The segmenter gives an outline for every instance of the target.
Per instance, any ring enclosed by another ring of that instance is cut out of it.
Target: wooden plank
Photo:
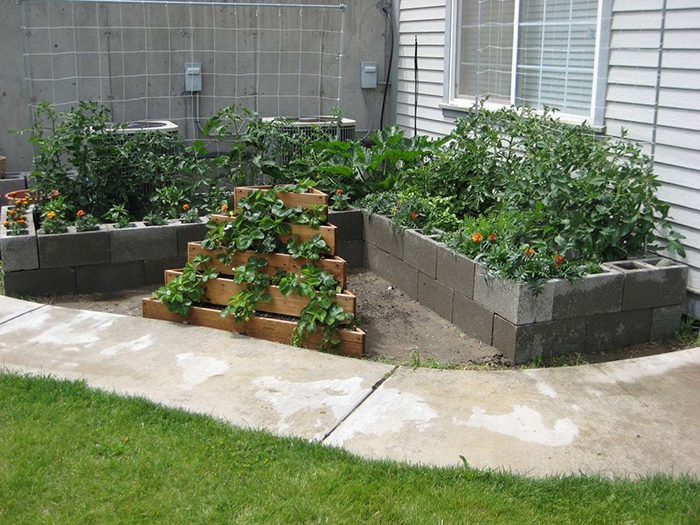
[[[307,225],[302,225],[286,223],[290,228],[290,234],[279,235],[278,238],[283,242],[287,242],[293,235],[297,235],[299,241],[305,242],[309,240],[316,234],[320,234],[331,249],[330,255],[336,255],[337,239],[337,226],[329,224],[327,225],[321,225],[317,230]],[[236,216],[231,216],[214,214],[209,218],[217,224],[225,221],[232,222],[236,220]]]
[[[284,202],[285,206],[290,207],[300,206],[304,209],[310,209],[311,205],[318,206],[323,206],[327,208],[329,199],[328,195],[314,188],[309,188],[306,192],[302,193],[292,192],[283,192],[279,191],[275,192],[276,197]],[[252,186],[236,187],[234,190],[234,209],[238,209],[240,199],[247,197],[250,192],[254,190],[260,190],[264,192],[270,191],[274,186]]]
[[[165,304],[153,298],[143,298],[142,303],[143,317],[148,318],[208,327],[237,333],[265,340],[287,344],[291,344],[292,336],[296,323],[292,321],[256,316],[245,322],[237,323],[232,316],[221,317],[220,310],[203,306],[194,307],[186,317],[169,311]],[[341,342],[339,348],[335,349],[335,353],[353,357],[360,357],[364,355],[364,346],[365,334],[360,328],[350,330],[346,329],[340,329],[337,334]],[[310,334],[304,347],[317,350],[321,347],[321,334]]]
[[[245,264],[250,257],[254,256],[268,260],[268,266],[263,270],[272,276],[278,269],[296,273],[300,273],[302,267],[308,264],[312,264],[334,275],[340,286],[345,288],[347,284],[347,262],[340,257],[322,258],[316,261],[311,261],[307,259],[293,259],[289,254],[262,254],[252,251],[238,252],[232,256],[232,265],[228,266],[218,262],[217,256],[226,252],[222,249],[210,250],[202,248],[200,242],[189,242],[188,247],[188,261],[192,262],[197,254],[208,255],[212,258],[211,262],[206,264],[205,267],[214,267],[220,274],[233,275],[233,267]]]
[[[267,291],[271,297],[271,302],[259,302],[256,309],[263,312],[300,317],[302,311],[311,299],[294,294],[287,296],[283,295],[278,286],[270,286]],[[231,278],[220,277],[206,282],[206,293],[203,302],[216,305],[229,306],[229,299],[245,289],[246,284],[236,284]],[[335,302],[339,304],[345,312],[355,314],[356,298],[352,293],[345,290],[336,296]],[[182,270],[165,270],[165,280],[166,284],[182,274]]]

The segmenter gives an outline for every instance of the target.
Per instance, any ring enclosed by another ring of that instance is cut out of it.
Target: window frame
[[[561,121],[576,124],[586,123],[601,130],[604,128],[605,98],[606,89],[613,0],[598,0],[595,49],[591,98],[591,109],[589,115],[580,115],[561,112],[557,112],[557,116]],[[477,0],[446,0],[445,46],[445,81],[443,87],[443,102],[441,106],[446,116],[454,116],[459,113],[468,111],[475,105],[474,98],[457,97],[456,91],[459,57],[461,46],[459,41],[461,13],[461,6],[464,1],[479,1]],[[515,0],[513,37],[514,47],[511,65],[511,84],[509,104],[484,102],[485,109],[497,109],[514,106],[517,88],[517,75],[519,26],[521,7],[521,0]]]

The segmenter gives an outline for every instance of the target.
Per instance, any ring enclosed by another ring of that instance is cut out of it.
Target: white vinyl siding
[[[674,225],[686,238],[684,242],[688,256],[682,261],[691,266],[690,287],[700,292],[700,0],[667,0],[667,15],[659,99],[656,157],[656,172],[663,184],[658,194],[670,204]],[[662,0],[614,0],[605,107],[606,134],[618,137],[622,126],[630,130],[629,136],[647,143],[651,141],[654,117],[654,96],[661,16]],[[444,136],[453,129],[453,118],[445,115],[443,109],[444,55],[446,0],[401,0],[399,24],[400,44],[398,124],[412,134],[414,119],[413,49],[414,35],[419,37],[419,82],[418,133],[433,136]],[[431,61],[438,58],[442,64]]]

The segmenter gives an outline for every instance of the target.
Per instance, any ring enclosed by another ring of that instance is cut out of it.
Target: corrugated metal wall
[[[667,0],[656,143],[656,171],[663,183],[660,196],[671,204],[673,221],[677,230],[686,236],[687,258],[683,261],[691,266],[689,286],[700,294],[700,0]],[[621,126],[629,129],[628,137],[647,143],[646,152],[650,151],[654,117],[656,76],[659,54],[663,0],[614,0],[605,116],[606,134],[619,137]],[[399,24],[399,57],[397,123],[408,130],[414,127],[414,101],[413,42],[416,34],[419,41],[419,87],[417,128],[419,133],[437,137],[451,132],[453,119],[445,115],[442,110],[445,56],[445,21],[447,0],[401,0]]]

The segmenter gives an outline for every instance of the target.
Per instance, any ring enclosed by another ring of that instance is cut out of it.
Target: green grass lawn
[[[630,481],[575,477],[534,480],[512,475],[461,468],[440,469],[408,466],[387,462],[369,462],[336,450],[294,439],[278,438],[266,433],[241,430],[207,417],[170,409],[139,399],[120,397],[88,389],[83,383],[0,374],[0,524],[43,523],[140,523],[518,523],[697,523],[700,518],[700,485],[696,480],[659,477]]]

